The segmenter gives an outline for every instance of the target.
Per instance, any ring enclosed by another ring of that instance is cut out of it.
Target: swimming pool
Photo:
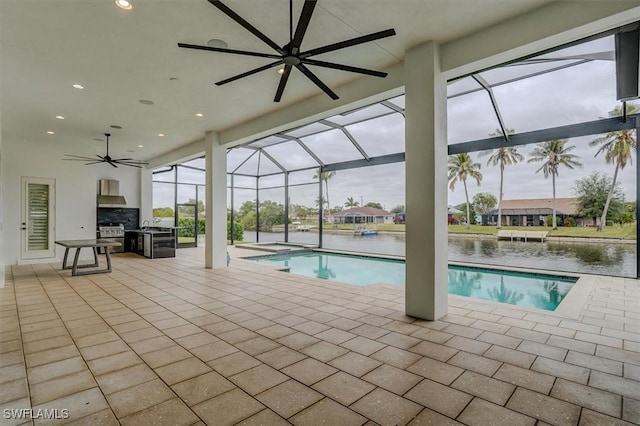
[[[449,293],[464,296],[554,311],[577,280],[577,278],[542,274],[534,274],[464,266],[448,265],[448,283]],[[347,283],[361,286],[379,283],[401,286],[405,286],[405,262],[400,260],[322,252],[306,252],[253,257],[245,259],[258,262],[274,264],[287,268],[290,273]]]

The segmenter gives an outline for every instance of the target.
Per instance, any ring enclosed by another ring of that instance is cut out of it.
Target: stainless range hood
[[[99,182],[100,190],[99,194],[97,198],[97,203],[98,207],[116,207],[114,208],[122,207],[126,207],[126,201],[124,197],[119,195],[119,181],[113,180],[101,179]]]

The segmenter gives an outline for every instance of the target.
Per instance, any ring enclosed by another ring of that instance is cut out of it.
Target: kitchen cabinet
[[[130,242],[125,243],[135,247],[132,251],[138,254],[151,259],[162,258],[175,257],[176,243],[177,240],[175,228],[157,228],[153,228],[137,230],[131,232],[136,234],[135,238],[132,237]]]

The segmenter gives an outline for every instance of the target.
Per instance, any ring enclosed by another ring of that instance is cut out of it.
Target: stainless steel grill
[[[100,226],[98,228],[98,238],[107,238],[113,240],[114,242],[118,242],[122,245],[118,247],[114,247],[110,250],[113,252],[124,252],[124,248],[125,244],[124,242],[125,232],[123,223],[118,225]]]
[[[123,238],[125,235],[124,225],[121,224],[113,226],[98,226],[99,238]]]

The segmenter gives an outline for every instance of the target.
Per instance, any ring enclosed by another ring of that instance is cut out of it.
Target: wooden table
[[[55,243],[66,248],[63,260],[63,270],[68,269],[72,269],[72,276],[105,273],[111,273],[111,261],[109,247],[121,246],[121,243],[106,239],[86,239],[82,240],[69,240],[55,241]],[[94,264],[84,264],[78,265],[79,255],[82,248],[92,248],[94,257]],[[95,268],[99,267],[98,253],[96,248],[104,246],[107,264],[107,269],[94,269],[83,271],[77,271],[81,268]],[[74,259],[72,266],[67,266],[67,262],[69,249],[76,248]]]

